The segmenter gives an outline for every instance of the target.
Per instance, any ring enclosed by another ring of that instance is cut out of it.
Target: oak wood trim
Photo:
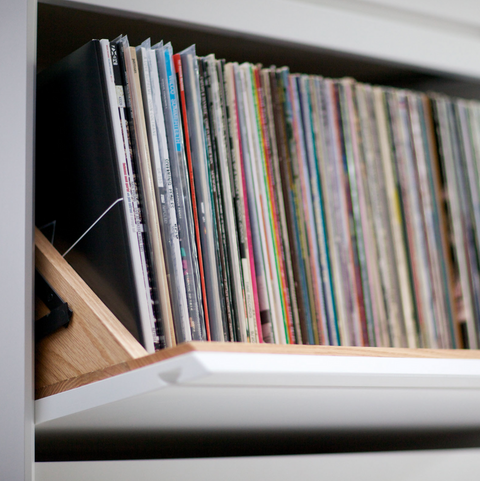
[[[74,312],[69,327],[60,329],[37,344],[36,351],[36,388],[38,389],[86,374],[102,370],[123,362],[147,355],[146,351],[72,268],[37,228],[35,234],[35,252],[36,268]]]
[[[189,342],[151,354],[141,358],[133,359],[93,372],[88,373],[48,386],[36,390],[36,395],[38,399],[62,392],[100,380],[106,379],[112,376],[124,373],[168,359],[192,352],[212,352],[258,354],[270,354],[324,356],[354,356],[373,357],[441,359],[480,359],[480,350],[447,350],[425,349],[395,348],[345,347],[319,346],[291,345],[254,344],[238,343],[201,342]]]

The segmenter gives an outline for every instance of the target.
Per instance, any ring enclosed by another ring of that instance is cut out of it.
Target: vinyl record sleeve
[[[379,180],[379,164],[378,137],[375,127],[371,87],[366,85],[356,84],[355,88],[363,157],[361,179],[363,183],[366,207],[368,213],[367,226],[366,226],[370,241],[367,247],[372,254],[370,275],[374,284],[372,291],[372,300],[376,313],[376,346],[381,347],[391,346],[391,323],[400,323],[401,313],[401,305],[398,299],[398,290],[392,287],[393,282],[392,277],[390,258],[388,251],[392,247],[388,239],[388,225],[383,186]]]
[[[188,310],[180,245],[178,234],[178,227],[175,203],[175,198],[172,180],[163,109],[160,84],[155,51],[148,47],[146,57],[150,78],[150,83],[152,92],[153,114],[155,123],[156,137],[158,145],[158,156],[152,155],[154,163],[153,174],[156,182],[157,194],[157,203],[162,231],[162,239],[164,247],[167,267],[167,274],[172,302],[173,319],[176,338],[181,343],[184,339],[182,333],[189,327],[188,318]],[[156,140],[152,136],[152,144]]]
[[[243,274],[240,267],[240,260],[236,229],[236,222],[232,192],[232,185],[229,166],[229,158],[230,150],[227,146],[227,134],[225,120],[223,73],[218,62],[213,55],[209,55],[205,59],[209,77],[210,108],[212,109],[213,127],[212,131],[214,135],[217,154],[218,170],[218,179],[221,184],[221,188],[228,257],[234,310],[235,327],[237,332],[237,340],[245,342],[248,336],[248,328],[244,295]]]
[[[398,214],[402,229],[405,251],[405,263],[408,280],[404,285],[409,287],[412,296],[414,311],[414,315],[410,323],[408,318],[405,324],[409,347],[417,347],[428,343],[426,336],[420,334],[426,331],[426,325],[428,318],[429,296],[424,290],[423,270],[420,266],[424,259],[421,249],[420,240],[416,238],[416,226],[420,224],[418,208],[411,192],[416,192],[415,178],[408,169],[408,158],[411,154],[408,135],[408,131],[403,126],[404,122],[401,102],[397,92],[389,88],[386,93],[388,120],[391,138],[394,182],[398,194],[399,204]]]
[[[287,340],[287,332],[285,318],[285,308],[280,283],[280,277],[278,267],[278,257],[275,248],[273,233],[273,223],[271,205],[268,187],[269,182],[266,167],[266,162],[259,101],[256,77],[257,68],[250,64],[245,63],[240,67],[244,69],[246,90],[248,102],[247,107],[249,114],[247,118],[247,127],[251,130],[252,148],[251,162],[253,189],[258,215],[261,220],[260,231],[264,255],[267,291],[270,297],[270,303],[273,315],[272,322],[274,336],[276,344],[285,344]]]
[[[403,238],[403,231],[401,213],[398,207],[400,199],[396,184],[396,178],[392,158],[393,154],[386,109],[386,99],[384,90],[376,86],[373,90],[374,96],[374,107],[378,132],[381,157],[381,168],[384,176],[379,180],[384,186],[388,209],[389,228],[391,233],[394,256],[394,263],[398,277],[398,285],[401,298],[403,317],[403,322],[398,325],[394,326],[393,343],[394,347],[414,347],[416,343],[411,337],[407,340],[407,327],[411,333],[415,322],[416,314],[412,295],[407,263],[406,247]]]
[[[162,99],[170,159],[172,182],[175,195],[175,206],[177,213],[178,230],[184,269],[184,275],[190,321],[191,340],[205,340],[206,336],[200,278],[195,238],[190,189],[184,145],[180,113],[180,107],[173,62],[172,48],[170,44],[158,48],[154,47],[156,54],[162,94]]]
[[[248,125],[249,121],[248,118],[249,114],[246,85],[244,70],[235,63],[233,69],[235,78],[235,82],[238,114],[238,123],[242,145],[242,173],[244,185],[244,196],[246,199],[246,211],[249,215],[250,235],[254,261],[254,266],[261,323],[261,330],[263,341],[269,343],[274,342],[272,325],[273,307],[267,289],[265,266],[266,262],[262,245],[260,228],[261,228],[258,214],[257,203],[253,191],[252,168],[252,160],[253,150],[252,132]]]
[[[222,309],[221,290],[218,273],[215,243],[214,223],[208,169],[208,163],[205,128],[202,112],[199,71],[195,51],[195,46],[192,46],[180,53],[184,78],[185,97],[190,139],[193,174],[195,179],[196,197],[200,236],[204,266],[204,271],[211,337],[215,341],[223,341],[225,338],[222,319],[223,313]]]
[[[322,278],[318,240],[322,238],[321,233],[317,232],[312,191],[308,161],[308,155],[311,151],[312,145],[310,119],[308,113],[309,109],[307,96],[307,92],[302,87],[302,78],[298,75],[292,75],[290,79],[293,91],[294,123],[297,139],[297,164],[299,176],[299,192],[303,201],[305,217],[305,232],[309,253],[312,288],[314,295],[316,321],[313,326],[317,344],[328,344],[328,330],[327,323],[329,317]]]
[[[338,345],[337,323],[331,271],[331,266],[328,249],[327,232],[327,225],[325,215],[324,201],[318,167],[319,157],[322,153],[321,135],[318,123],[318,118],[320,114],[316,100],[315,84],[314,79],[307,76],[302,76],[300,89],[303,108],[302,111],[304,119],[307,150],[309,181],[310,179],[315,222],[319,252],[319,261],[325,299],[325,309],[327,316],[326,343],[333,345]]]
[[[216,168],[216,155],[211,125],[211,112],[209,108],[209,78],[204,59],[197,57],[197,64],[199,75],[199,84],[206,154],[207,158],[206,164],[208,185],[210,193],[210,201],[212,209],[212,232],[215,249],[215,253],[217,269],[217,277],[221,294],[220,299],[222,315],[222,322],[224,341],[234,341],[233,320],[233,311],[229,272],[227,259],[225,234],[223,220],[223,214],[218,187]]]
[[[228,128],[230,140],[231,156],[230,170],[233,181],[232,188],[236,212],[238,245],[244,284],[249,337],[250,342],[262,342],[260,315],[254,265],[253,261],[253,252],[249,252],[253,247],[249,235],[250,223],[249,219],[248,204],[244,190],[246,186],[243,169],[243,155],[239,122],[234,69],[234,64],[226,64],[224,68],[225,84],[228,120]]]
[[[173,59],[174,67],[176,75],[178,94],[180,104],[178,108],[182,126],[185,152],[187,164],[188,179],[190,187],[189,191],[191,196],[192,215],[198,263],[199,277],[199,282],[202,294],[203,310],[206,334],[206,340],[211,341],[209,311],[205,275],[204,260],[200,230],[200,222],[204,226],[197,207],[197,198],[192,158],[192,145],[189,125],[193,124],[189,118],[193,113],[187,111],[187,104],[185,90],[184,71],[183,73],[182,60],[180,54],[174,54]]]
[[[128,224],[124,210],[122,192],[104,73],[100,42],[94,39],[55,65],[39,74],[37,84],[37,141],[36,164],[36,222],[40,229],[49,224],[55,228],[42,230],[62,255],[75,244],[64,258],[68,261],[113,313],[141,343],[145,345],[142,332],[127,230]]]
[[[265,195],[267,202],[270,223],[272,252],[275,259],[276,275],[276,283],[279,293],[279,299],[282,305],[283,325],[280,326],[284,333],[286,342],[289,343],[295,343],[294,323],[290,294],[287,283],[287,276],[284,251],[281,239],[281,231],[278,207],[278,203],[276,199],[276,185],[273,164],[272,148],[271,144],[270,133],[268,126],[268,118],[266,94],[262,77],[262,73],[259,66],[255,66],[252,70],[255,90],[255,95],[257,107],[257,118],[260,143],[263,156],[263,171]]]
[[[299,312],[296,292],[289,237],[285,206],[283,196],[283,188],[280,170],[275,118],[274,109],[274,104],[276,84],[275,77],[275,68],[261,70],[262,91],[263,90],[269,143],[271,160],[272,178],[273,185],[272,194],[274,199],[277,216],[279,244],[284,266],[285,276],[285,288],[289,291],[285,293],[290,311],[293,332],[291,335],[297,345],[302,343]]]

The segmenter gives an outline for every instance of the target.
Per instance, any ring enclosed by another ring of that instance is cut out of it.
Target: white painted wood
[[[222,0],[174,0],[138,0],[133,3],[129,0],[85,0],[80,3],[63,0],[47,0],[51,3],[103,11],[109,9],[128,15],[199,25],[203,28],[224,30],[236,35],[251,35],[263,37],[276,41],[290,42],[407,65],[426,71],[442,72],[455,76],[461,76],[480,79],[480,63],[474,61],[480,48],[480,37],[475,26],[451,16],[449,12],[459,6],[454,2],[449,8],[444,8],[440,17],[434,14],[428,15],[417,9],[399,7],[399,0],[395,4],[396,8],[381,8],[365,0],[261,0],[226,1]],[[433,1],[426,3],[429,8]]]
[[[181,481],[185,480],[208,481],[219,479],[227,481],[243,481],[286,480],[299,479],[303,481],[343,481],[347,480],[364,481],[449,481],[454,480],[477,481],[480,470],[480,449],[464,449],[462,450],[345,454],[228,458],[157,460],[54,463],[36,463],[36,481],[83,481],[87,479],[91,481],[129,481],[133,479],[142,479],[142,481]]]
[[[427,19],[444,21],[453,26],[454,23],[467,27],[473,27],[477,29],[480,27],[480,4],[475,0],[458,0],[454,1],[450,0],[334,0],[344,2],[345,6],[369,9],[379,15],[384,14],[388,12],[394,14],[409,14],[411,19],[422,17]],[[329,0],[311,0],[316,3],[324,3]],[[373,6],[377,10],[372,10]]]
[[[313,428],[319,431],[337,429],[480,427],[480,361],[407,359],[327,358],[312,359],[305,356],[260,356],[214,353],[191,353],[180,359],[174,359],[35,402],[38,434],[129,431],[134,432],[169,429],[292,429]],[[81,2],[55,0],[51,3],[172,22],[192,24],[201,28],[226,31],[235,36],[257,36],[280,42],[290,42],[412,66],[421,70],[480,79],[480,62],[476,62],[480,48],[478,5],[474,1],[392,0],[201,0],[85,0]],[[0,264],[5,272],[0,297],[2,308],[2,333],[0,347],[4,360],[1,380],[12,392],[2,392],[0,451],[1,479],[30,479],[32,462],[31,379],[31,330],[28,321],[31,310],[31,177],[33,37],[36,33],[31,12],[34,0],[0,3],[0,38],[7,54],[2,61],[2,122],[0,129],[4,185],[0,191],[2,209]],[[157,479],[209,479],[319,479],[369,479],[414,480],[477,479],[480,450],[463,451],[283,457],[81,463],[37,463],[37,480],[52,480]]]
[[[33,149],[33,108],[35,63],[36,3],[30,0],[0,1],[0,42],[3,52],[0,67],[1,86],[0,91],[0,161],[1,165],[0,210],[0,261],[1,271],[0,294],[0,355],[1,359],[0,382],[1,387],[0,404],[0,478],[7,480],[23,480],[33,478],[33,418],[32,329],[33,309],[32,305],[33,237],[32,203]]]
[[[37,433],[44,434],[91,432],[100,429],[104,432],[182,429],[203,429],[238,430],[246,429],[313,430],[423,428],[480,428],[480,360],[413,359],[353,357],[193,352],[89,385],[36,401],[36,415]]]

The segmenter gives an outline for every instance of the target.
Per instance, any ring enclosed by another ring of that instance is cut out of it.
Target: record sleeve
[[[323,146],[321,128],[319,122],[321,114],[317,100],[315,79],[307,76],[302,76],[301,81],[302,102],[303,106],[302,110],[304,119],[307,150],[309,180],[311,184],[311,192],[314,211],[314,220],[316,229],[319,252],[319,259],[325,302],[325,309],[328,323],[325,330],[328,337],[328,344],[337,346],[339,342],[334,290],[332,279],[332,271],[329,250],[327,223],[325,213],[325,197],[323,193],[319,169],[319,157],[323,155]]]
[[[247,198],[249,218],[250,220],[250,230],[255,266],[255,272],[262,330],[262,335],[264,342],[271,343],[275,342],[273,331],[273,309],[272,300],[268,290],[267,283],[266,264],[267,260],[265,256],[264,246],[261,235],[262,221],[259,215],[258,204],[254,192],[254,188],[252,168],[253,144],[252,131],[249,127],[249,120],[250,110],[244,69],[237,64],[234,65],[235,80],[239,120],[240,136],[242,141],[243,163],[243,174],[245,182],[245,187],[244,194]]]
[[[130,133],[135,135],[136,148],[133,152],[133,162],[136,168],[140,202],[144,221],[147,246],[151,261],[151,283],[155,294],[154,313],[157,320],[157,324],[162,330],[162,340],[165,344],[165,325],[171,326],[172,318],[169,293],[166,275],[164,252],[161,237],[159,217],[157,208],[155,187],[153,178],[143,102],[137,58],[135,48],[129,46],[127,37],[122,37],[117,44],[117,50],[120,46],[120,59],[123,61],[126,75],[124,80],[128,86],[126,97],[127,109],[131,112],[130,127]],[[169,342],[173,341],[169,335]]]
[[[274,333],[276,327],[276,342],[280,344],[293,342],[291,323],[288,318],[289,312],[282,281],[282,265],[276,233],[277,228],[276,223],[275,207],[272,197],[272,182],[270,165],[268,138],[264,124],[264,109],[262,105],[262,95],[258,67],[250,65],[250,73],[249,77],[251,84],[254,114],[254,118],[252,124],[257,155],[256,168],[257,181],[260,204],[263,213],[265,229],[265,237],[267,241],[267,250],[269,258],[271,283],[277,315],[274,319]]]
[[[174,191],[180,244],[189,318],[189,325],[192,340],[205,340],[206,336],[196,247],[194,229],[190,190],[179,108],[179,101],[174,70],[171,44],[155,46],[158,70],[160,80],[169,153],[172,183]],[[185,331],[186,341],[189,336]]]
[[[191,148],[193,172],[195,179],[197,207],[200,225],[200,233],[204,266],[204,271],[209,313],[211,336],[213,341],[225,341],[225,335],[223,329],[223,313],[220,296],[222,291],[219,279],[215,242],[214,223],[209,179],[207,150],[202,110],[199,74],[194,45],[180,53],[183,67],[186,100]]]
[[[289,334],[295,343],[301,344],[302,342],[299,314],[294,275],[291,256],[292,256],[288,234],[287,220],[283,196],[283,188],[279,165],[279,157],[277,145],[274,105],[276,82],[274,77],[275,73],[275,68],[261,70],[261,75],[266,123],[264,136],[268,138],[272,187],[272,196],[276,213],[276,220],[278,241],[285,279],[284,280],[284,285],[287,307],[290,312],[291,324],[289,328],[292,332]]]
[[[363,184],[367,214],[367,228],[371,241],[366,245],[370,249],[371,261],[371,277],[373,281],[373,293],[372,297],[376,310],[377,321],[376,330],[376,345],[379,347],[392,345],[392,325],[402,322],[401,307],[398,297],[398,290],[394,288],[392,277],[396,274],[391,272],[391,264],[390,259],[394,254],[389,252],[392,248],[389,238],[384,186],[380,180],[379,161],[378,137],[375,127],[375,118],[373,110],[371,86],[356,83],[355,87],[357,108],[362,142],[362,167],[361,180]]]
[[[381,167],[383,171],[383,178],[380,180],[384,183],[388,209],[389,226],[391,230],[395,264],[397,271],[399,289],[401,296],[403,315],[403,322],[399,325],[394,325],[393,342],[395,347],[415,347],[417,343],[415,337],[411,334],[415,332],[416,314],[411,289],[410,279],[408,270],[406,248],[403,235],[403,223],[399,207],[401,200],[397,189],[396,178],[393,162],[393,148],[391,142],[387,117],[385,92],[380,87],[374,87],[374,104],[381,156]],[[407,338],[407,330],[410,334]]]
[[[406,122],[403,102],[396,91],[389,89],[386,94],[387,105],[393,152],[393,166],[396,186],[400,202],[399,214],[401,219],[405,246],[407,271],[409,276],[410,286],[416,316],[413,325],[406,324],[409,345],[414,342],[416,346],[428,345],[431,341],[427,333],[427,327],[429,312],[431,305],[431,298],[429,294],[429,288],[422,285],[426,282],[424,265],[425,259],[422,242],[421,213],[418,206],[417,185],[414,172],[409,168],[411,152],[409,133],[404,125]]]
[[[314,340],[315,344],[325,344],[326,322],[325,300],[321,278],[316,229],[313,211],[313,206],[307,162],[305,136],[299,88],[299,74],[289,76],[289,86],[293,117],[293,127],[295,150],[295,154],[292,158],[296,181],[297,216],[299,217],[301,225],[301,234],[304,244],[303,248],[311,300]]]
[[[134,227],[125,207],[124,194],[128,184],[119,168],[124,147],[119,124],[115,130],[112,123],[117,122],[118,114],[112,115],[118,104],[111,105],[106,83],[107,79],[100,40],[93,40],[40,74],[37,83],[37,131],[38,135],[36,161],[36,222],[59,251],[114,314],[151,353],[154,348],[150,317],[142,315],[139,306],[149,296],[144,282],[137,283],[137,278],[143,279],[143,274],[135,275],[132,256],[132,249],[139,249],[138,242],[128,231]],[[54,236],[49,233],[47,223],[54,227]]]
[[[289,152],[287,142],[287,138],[284,105],[284,91],[280,75],[273,66],[270,73],[270,90],[272,97],[272,104],[277,155],[279,164],[274,167],[278,174],[279,201],[283,206],[285,217],[284,232],[285,246],[290,258],[292,273],[292,290],[295,297],[298,314],[298,320],[295,324],[295,335],[297,344],[308,343],[307,314],[305,306],[306,293],[303,289],[304,277],[300,263],[298,240],[296,236],[296,221],[290,198],[290,185]]]
[[[236,331],[234,328],[234,315],[230,276],[227,253],[227,244],[220,187],[218,181],[218,166],[216,158],[217,154],[214,146],[213,125],[212,111],[209,107],[211,102],[210,97],[210,90],[209,86],[210,82],[208,71],[203,58],[198,58],[197,62],[199,70],[199,80],[206,145],[208,161],[208,170],[212,207],[213,230],[216,250],[217,266],[218,277],[223,296],[220,297],[222,304],[222,319],[225,341],[236,341]]]
[[[275,76],[276,86],[273,90],[276,101],[275,113],[277,137],[279,141],[279,159],[282,182],[284,202],[287,214],[287,223],[291,250],[293,247],[292,261],[296,285],[296,289],[302,335],[303,344],[314,344],[314,338],[312,324],[312,314],[303,254],[299,230],[300,221],[297,217],[294,182],[293,165],[292,141],[294,143],[292,121],[292,112],[288,92],[289,84],[288,69],[282,68],[277,71]]]
[[[362,177],[360,142],[357,127],[358,123],[355,105],[355,93],[352,79],[342,79],[341,84],[341,104],[344,126],[345,137],[347,140],[346,147],[349,182],[354,222],[355,238],[354,252],[358,263],[357,276],[358,291],[361,295],[361,315],[364,343],[371,346],[375,346],[378,321],[376,317],[375,305],[372,298],[373,277],[372,272],[372,262],[369,247],[372,242],[369,236],[369,229]]]
[[[250,262],[253,258],[251,239],[248,239],[248,232],[250,227],[248,218],[248,205],[245,201],[246,193],[244,193],[243,156],[241,144],[235,83],[234,64],[226,64],[224,68],[225,78],[225,89],[227,105],[228,127],[231,150],[231,176],[233,180],[233,185],[237,226],[238,245],[245,290],[245,302],[246,306],[249,337],[250,342],[262,342],[260,315],[255,275],[254,264]]]
[[[242,274],[240,270],[240,263],[236,230],[236,222],[234,210],[228,157],[226,133],[221,91],[223,84],[219,82],[217,67],[217,62],[213,55],[205,57],[205,65],[209,78],[208,89],[209,107],[212,122],[210,124],[215,141],[217,168],[217,180],[221,196],[219,200],[222,204],[228,266],[230,274],[231,291],[234,311],[233,317],[237,340],[245,342],[248,336]]]
[[[180,104],[179,109],[183,133],[184,145],[186,156],[188,176],[188,180],[190,187],[189,191],[191,196],[192,216],[195,236],[194,238],[196,247],[198,263],[199,276],[203,305],[203,311],[205,326],[207,340],[211,340],[210,326],[208,304],[205,280],[205,276],[203,260],[202,245],[200,235],[199,217],[197,207],[196,190],[193,170],[191,146],[189,128],[189,122],[187,110],[182,62],[179,54],[174,54],[173,60],[177,81],[178,95]]]

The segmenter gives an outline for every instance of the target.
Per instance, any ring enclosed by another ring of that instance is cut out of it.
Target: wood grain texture
[[[36,390],[89,373],[100,371],[123,362],[147,355],[146,351],[95,294],[47,240],[37,228],[35,238],[35,254],[36,268],[74,312],[69,327],[60,329],[37,344],[36,349]]]
[[[139,358],[129,360],[95,372],[86,373],[71,379],[65,380],[54,385],[46,386],[36,390],[36,399],[59,393],[119,374],[124,373],[174,357],[187,353],[196,351],[233,353],[276,354],[322,356],[352,356],[408,358],[451,359],[480,359],[480,350],[446,350],[424,349],[394,348],[333,347],[329,346],[281,345],[261,344],[232,343],[210,342],[189,342]]]

